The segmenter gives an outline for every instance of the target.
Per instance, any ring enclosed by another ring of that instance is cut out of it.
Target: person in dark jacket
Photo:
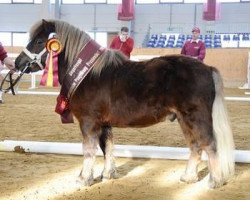
[[[121,30],[120,35],[116,36],[112,41],[110,45],[111,50],[112,49],[116,49],[119,50],[125,55],[129,58],[130,58],[130,53],[132,52],[134,45],[134,40],[130,37],[129,36],[129,29],[126,27],[122,27]]]
[[[14,72],[15,66],[14,61],[9,57],[8,57],[7,53],[1,43],[0,44],[0,72],[3,69],[4,65],[8,68],[13,72]],[[3,103],[2,95],[3,93],[0,88],[0,103]],[[1,75],[0,74],[0,80],[4,78]]]
[[[203,41],[199,39],[200,31],[201,30],[197,27],[194,27],[192,30],[192,38],[191,40],[187,40],[182,48],[181,53],[181,54],[189,56],[199,60],[202,61],[204,60],[206,52],[206,48],[204,43]]]

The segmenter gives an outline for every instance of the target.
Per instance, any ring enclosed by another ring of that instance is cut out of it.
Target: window
[[[107,33],[105,32],[96,32],[96,42],[102,46],[103,47],[107,47]]]
[[[11,0],[1,0],[0,3],[11,3]]]
[[[206,3],[208,1],[204,0],[184,0],[184,3]]]
[[[122,2],[122,0],[107,0],[107,4],[121,4]]]
[[[86,31],[87,34],[93,39],[94,39],[94,32],[90,32]]]
[[[223,3],[229,3],[236,2],[240,2],[240,0],[221,0],[218,2]]]
[[[27,33],[13,33],[13,46],[26,46],[28,42],[29,36],[29,34]]]
[[[62,0],[62,4],[83,4],[84,0]]]
[[[139,4],[155,4],[159,3],[159,0],[136,0],[136,3]]]
[[[32,0],[12,0],[13,3],[34,3],[34,1]]]
[[[106,3],[106,0],[85,0],[85,3]]]
[[[184,1],[182,0],[160,0],[160,3],[181,3]]]
[[[103,47],[107,47],[107,32],[88,32],[86,31],[87,34],[99,44]]]
[[[11,33],[9,32],[0,32],[0,42],[1,42],[3,46],[12,46],[11,37]]]

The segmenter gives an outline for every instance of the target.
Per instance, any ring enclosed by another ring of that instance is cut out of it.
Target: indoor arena
[[[208,200],[213,199],[246,200],[250,199],[250,28],[250,0],[0,0],[0,14],[1,18],[0,35],[0,200],[108,200]]]

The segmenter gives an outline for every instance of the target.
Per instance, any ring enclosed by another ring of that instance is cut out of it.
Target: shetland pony
[[[117,51],[106,48],[98,63],[83,80],[76,90],[70,102],[70,109],[79,122],[83,138],[83,167],[79,176],[82,184],[89,187],[93,182],[93,168],[98,144],[102,150],[105,158],[102,179],[110,179],[115,177],[115,165],[113,153],[113,142],[112,127],[146,127],[162,121],[171,114],[175,113],[191,152],[185,171],[180,180],[189,183],[198,182],[198,173],[197,168],[201,158],[202,151],[205,151],[208,157],[209,174],[209,188],[219,187],[226,183],[234,173],[234,142],[226,109],[224,103],[222,78],[217,69],[192,58],[180,55],[169,55],[138,62],[129,60]],[[28,72],[40,70],[40,64],[45,65],[47,53],[41,54],[50,33],[54,32],[63,46],[63,50],[59,56],[59,81],[62,82],[68,70],[84,45],[91,40],[89,36],[83,31],[63,21],[41,20],[33,26],[30,32],[30,40],[25,51],[18,56],[15,62],[17,70],[22,70],[25,65],[30,64]],[[41,55],[33,59],[27,54]]]

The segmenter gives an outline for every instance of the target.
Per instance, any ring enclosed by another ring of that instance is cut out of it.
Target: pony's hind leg
[[[191,153],[189,158],[188,163],[186,167],[185,173],[181,176],[180,180],[184,182],[191,183],[197,182],[198,180],[198,164],[200,163],[202,151],[200,147],[199,147],[197,143],[192,143],[190,147]]]
[[[209,183],[209,188],[214,188],[221,187],[224,183],[223,177],[221,173],[220,167],[221,167],[219,162],[217,153],[216,152],[216,144],[217,143],[213,142],[208,146],[204,148],[208,156],[208,165],[210,173],[209,176],[209,180],[208,185]]]
[[[82,132],[83,138],[83,143],[82,141],[83,147],[83,155],[84,157],[83,162],[83,166],[81,172],[79,176],[78,182],[85,186],[90,186],[93,182],[94,178],[93,177],[93,171],[95,160],[97,149],[98,143],[99,145],[98,134],[98,129],[91,123],[89,123],[85,121],[83,125],[83,123],[80,123],[80,127]]]
[[[198,181],[198,165],[200,162],[201,158],[202,150],[205,150],[204,147],[209,145],[213,138],[212,129],[212,123],[210,115],[209,117],[209,112],[205,109],[201,112],[197,111],[197,110],[189,113],[179,114],[178,119],[179,122],[187,142],[190,148],[191,152],[186,169],[184,174],[182,175],[180,180],[185,182],[190,183]]]
[[[190,148],[191,153],[186,167],[185,173],[181,176],[180,180],[184,182],[191,183],[197,182],[198,180],[198,164],[200,163],[202,151],[201,148],[193,135],[192,131],[188,125],[182,117],[180,117],[179,120],[179,122],[185,137],[188,144]]]
[[[109,126],[103,126],[102,128],[102,132],[99,138],[100,142],[100,147],[103,152],[105,161],[104,165],[104,169],[102,173],[102,180],[111,179],[111,178],[115,178],[116,171],[115,168],[115,163],[113,153],[113,139],[112,128]]]

